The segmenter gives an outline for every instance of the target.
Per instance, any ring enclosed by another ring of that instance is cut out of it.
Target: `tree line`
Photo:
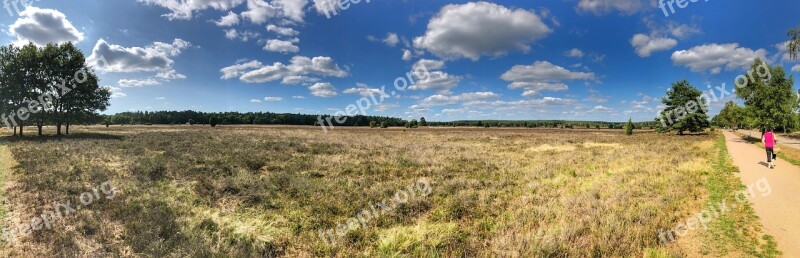
[[[325,121],[330,115],[295,114],[287,113],[257,112],[226,112],[210,113],[187,110],[187,111],[151,111],[124,112],[104,117],[106,125],[141,125],[164,124],[176,124],[225,125],[244,125],[248,124],[263,125],[320,125],[320,120]],[[407,121],[399,118],[380,116],[369,116],[358,115],[347,118],[342,124],[334,124],[337,126],[370,126],[372,121],[379,124],[383,123],[389,126],[403,126]]]
[[[62,125],[66,128],[67,135],[71,124],[82,123],[96,119],[98,111],[103,111],[108,107],[111,94],[109,89],[99,86],[99,79],[91,68],[87,66],[84,54],[71,43],[57,44],[49,44],[41,48],[32,43],[21,47],[10,45],[0,47],[0,120],[0,126],[12,127],[15,135],[23,136],[25,125],[35,125],[38,129],[38,134],[42,136],[42,127],[46,125],[56,125],[58,135],[62,135]]]

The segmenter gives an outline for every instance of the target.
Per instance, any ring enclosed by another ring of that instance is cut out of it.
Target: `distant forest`
[[[250,112],[244,113],[234,112],[211,113],[192,111],[138,111],[136,112],[126,112],[104,116],[104,123],[111,125],[141,125],[164,124],[197,124],[204,125],[209,124],[212,118],[220,125],[242,125],[246,124],[267,125],[320,125],[319,115],[261,112]],[[581,121],[547,120],[528,120],[524,121],[506,120],[465,120],[463,121],[441,122],[427,122],[427,126],[438,126],[507,127],[550,128],[572,128],[576,129],[583,128],[622,129],[625,122]],[[368,126],[385,122],[389,126],[405,126],[409,121],[399,118],[379,116],[364,116],[358,115],[349,117],[342,125],[334,122],[334,126]],[[634,123],[637,129],[656,127],[656,121]],[[331,115],[323,115],[323,120]]]

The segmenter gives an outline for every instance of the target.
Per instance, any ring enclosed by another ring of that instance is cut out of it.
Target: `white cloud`
[[[219,71],[223,74],[222,78],[227,79],[234,78],[238,76],[241,81],[249,83],[263,83],[283,79],[285,84],[293,84],[286,79],[292,79],[295,83],[298,78],[303,81],[316,80],[311,78],[305,78],[305,76],[312,76],[333,77],[342,78],[348,75],[347,71],[343,70],[334,62],[332,58],[322,56],[311,58],[300,56],[293,57],[288,65],[278,62],[272,65],[266,66],[256,61],[252,61],[246,64],[237,64],[223,68]]]
[[[144,3],[150,5],[157,5],[169,9],[172,13],[161,15],[171,20],[187,20],[192,18],[194,12],[204,10],[210,8],[225,11],[237,6],[244,2],[244,0],[190,0],[186,1],[172,0],[138,0],[138,2]]]
[[[292,96],[293,99],[305,99],[305,97],[303,96]]]
[[[252,23],[257,24],[263,24],[268,20],[277,16],[280,10],[275,6],[262,0],[247,0],[247,11],[242,12],[241,15],[244,19],[248,20]]]
[[[299,52],[300,48],[294,44],[299,42],[299,38],[294,38],[288,40],[272,39],[268,40],[266,44],[263,49],[267,51],[273,52],[288,53],[294,53]]]
[[[318,14],[323,15],[333,15],[334,11],[338,11],[339,7],[338,6],[339,0],[313,0],[315,9],[316,10]]]
[[[156,74],[156,77],[161,79],[168,80],[181,79],[185,79],[186,77],[185,75],[178,73],[174,70],[169,70],[161,72],[160,72]]]
[[[562,81],[585,80],[593,80],[596,78],[594,73],[586,72],[579,72],[571,71],[563,67],[555,65],[546,61],[537,61],[530,65],[516,65],[501,75],[501,79],[511,82],[508,87],[511,89],[524,89],[522,96],[539,96],[541,91],[565,91],[569,87]]]
[[[652,53],[661,51],[665,51],[674,48],[678,42],[674,39],[670,38],[666,38],[653,36],[653,37],[643,34],[636,34],[631,38],[630,43],[634,47],[636,52],[638,56],[643,57],[649,57]]]
[[[683,39],[691,35],[701,33],[701,31],[698,27],[694,26],[690,26],[686,24],[670,23],[669,23],[667,29],[671,35],[680,39]]]
[[[279,35],[284,36],[295,36],[300,35],[298,31],[288,27],[281,27],[274,25],[271,24],[266,27],[268,31],[273,32]]]
[[[395,33],[388,33],[386,37],[381,41],[387,45],[387,46],[394,47],[399,43],[399,38],[397,34]]]
[[[405,49],[403,51],[402,60],[407,61],[411,60],[413,57],[412,51]]]
[[[250,41],[249,40],[260,36],[260,33],[248,30],[247,30],[240,32],[233,28],[229,28],[231,29],[224,29],[226,39],[233,40],[238,39],[244,42]]]
[[[468,58],[476,61],[482,56],[496,56],[503,55],[511,51],[518,50],[526,52],[530,50],[530,45],[536,41],[548,35],[552,31],[535,12],[522,9],[511,9],[492,3],[479,2],[460,5],[452,4],[445,6],[428,22],[426,34],[414,39],[414,47],[426,50],[441,58],[448,59]]]
[[[800,64],[797,65],[793,66],[795,67],[792,67],[791,71],[796,72],[800,72]]]
[[[440,70],[445,67],[444,66],[444,61],[425,59],[421,59],[416,62],[416,63],[412,65],[412,71],[416,71],[424,66],[425,70],[431,71],[436,70]]]
[[[92,53],[87,59],[87,63],[102,72],[147,72],[158,71],[163,72],[172,70],[172,66],[174,62],[171,58],[179,55],[183,49],[190,47],[190,43],[180,39],[175,39],[172,44],[157,42],[145,47],[132,47],[128,48],[117,45],[111,45],[101,38],[93,48]]]
[[[497,98],[501,96],[496,93],[488,91],[490,92],[481,92],[463,93],[459,95],[450,96],[444,95],[439,94],[430,96],[418,102],[419,107],[430,107],[448,105],[467,102],[484,100]]]
[[[589,111],[590,112],[605,112],[610,111],[613,109],[608,107],[607,107],[599,105],[600,106],[596,106]]]
[[[264,101],[271,102],[275,102],[280,101],[284,98],[280,97],[274,97],[266,96],[268,97],[264,97]]]
[[[57,10],[51,9],[43,9],[36,7],[30,6],[20,13],[21,17],[9,26],[8,32],[11,36],[16,37],[15,45],[23,45],[31,42],[39,46],[43,46],[49,43],[59,43],[71,42],[78,43],[84,39],[84,34],[76,29],[63,13]]]
[[[381,89],[377,88],[371,88],[367,85],[363,83],[356,83],[357,87],[351,88],[349,88],[343,91],[344,94],[358,94],[363,97],[368,97],[373,96],[377,98],[385,93],[381,93]]]
[[[325,82],[320,82],[322,83],[317,83],[309,87],[310,92],[311,91],[312,96],[323,97],[323,98],[332,97],[338,95],[335,88],[329,83]]]
[[[217,21],[215,21],[215,25],[222,27],[227,27],[232,26],[238,24],[240,20],[238,15],[236,13],[228,11],[230,12],[227,15],[223,16]]]
[[[156,97],[155,100],[166,100],[166,97]]]
[[[694,47],[688,50],[681,50],[673,53],[671,59],[675,65],[681,65],[689,68],[695,72],[702,72],[708,70],[713,74],[720,73],[724,67],[727,70],[745,69],[751,65],[757,57],[765,61],[767,52],[763,49],[754,50],[747,48],[741,47],[735,42],[730,44],[707,44]]]
[[[220,72],[223,73],[221,79],[227,79],[236,78],[242,75],[247,70],[257,69],[263,67],[263,64],[258,61],[255,60],[244,63],[237,64],[227,67],[221,69]]]
[[[160,82],[156,80],[152,79],[144,79],[140,80],[136,79],[122,79],[118,81],[118,85],[123,88],[136,87],[142,87],[147,86],[156,85],[160,84]]]
[[[253,103],[262,103],[262,101],[258,99],[251,99],[250,102]]]
[[[514,66],[508,71],[504,73],[501,77],[503,80],[517,82],[531,82],[554,81],[587,80],[591,80],[595,79],[595,74],[586,72],[574,72],[562,67],[553,64],[547,61],[537,61],[530,65],[518,65]]]
[[[580,58],[584,56],[584,53],[580,49],[574,48],[565,53],[566,56],[571,57]]]
[[[435,90],[441,93],[449,93],[450,89],[455,88],[462,79],[462,77],[458,76],[451,75],[447,73],[439,71],[431,71],[427,77],[419,80],[417,80],[415,84],[408,87],[409,90]]]
[[[616,11],[623,15],[631,15],[636,13],[640,11],[645,5],[644,0],[580,0],[577,7],[578,10],[584,12],[589,12],[593,13],[597,15],[601,15],[609,13]]]
[[[528,112],[542,107],[561,106],[575,104],[576,100],[551,97],[545,97],[540,99],[530,99],[511,101],[503,101],[499,100],[495,101],[474,101],[465,103],[464,106],[486,109],[492,109],[496,111],[506,112],[513,111],[524,111]]]
[[[106,86],[111,93],[111,98],[118,98],[127,96],[128,95],[123,92],[122,93],[122,89],[118,87]]]

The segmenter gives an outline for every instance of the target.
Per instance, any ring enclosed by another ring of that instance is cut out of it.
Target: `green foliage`
[[[796,127],[797,117],[795,113],[799,108],[796,93],[793,89],[793,76],[788,76],[782,66],[778,65],[771,67],[758,58],[751,67],[752,67],[752,79],[749,79],[745,85],[737,85],[735,93],[740,98],[744,100],[746,114],[749,127],[758,128],[772,127],[773,128],[780,128],[784,130]],[[770,76],[761,76],[768,71]]]
[[[380,128],[388,128],[388,126],[387,122],[384,121],[380,123]]]
[[[746,114],[745,109],[737,104],[733,101],[730,101],[725,104],[725,106],[715,118],[711,120],[718,126],[735,129],[741,128],[741,126],[745,124],[745,118]]]
[[[374,128],[378,126],[378,123],[375,121],[370,121],[370,125],[369,123],[370,128]]]
[[[634,126],[631,119],[629,117],[629,119],[625,126],[625,134],[629,136],[633,134]]]
[[[424,117],[421,117],[419,122],[419,126],[428,126],[428,124]]]
[[[662,132],[676,131],[681,135],[685,132],[701,132],[710,126],[707,113],[708,109],[707,100],[702,96],[702,92],[690,84],[686,79],[672,84],[672,88],[667,92],[667,96],[661,102],[667,106],[656,120],[661,123],[657,131]]]
[[[218,118],[215,116],[211,116],[209,119],[209,123],[211,127],[216,127],[218,124]]]
[[[787,45],[788,52],[791,58],[797,60],[798,58],[798,54],[800,54],[800,25],[797,26],[799,27],[790,29],[787,34],[789,41]]]
[[[417,120],[416,119],[412,119],[409,123],[410,123],[410,128],[418,128],[419,125]]]

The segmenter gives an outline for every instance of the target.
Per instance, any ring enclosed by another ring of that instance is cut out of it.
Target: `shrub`
[[[214,116],[211,116],[209,119],[209,124],[212,126],[210,127],[215,127],[218,123],[218,119]]]

